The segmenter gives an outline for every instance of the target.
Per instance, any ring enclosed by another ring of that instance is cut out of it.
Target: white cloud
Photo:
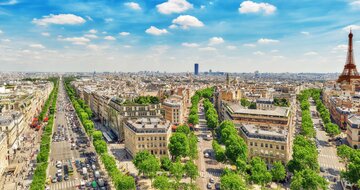
[[[74,15],[75,14],[61,14],[55,15],[51,14],[47,16],[42,16],[44,17],[40,19],[34,18],[32,21],[33,23],[41,26],[46,26],[49,24],[69,25],[71,25],[82,24],[86,22],[82,17]]]
[[[84,37],[93,39],[97,39],[99,37],[97,35],[93,34],[85,34]]]
[[[204,25],[201,21],[196,18],[196,17],[188,15],[181,15],[172,21],[172,23],[179,26],[184,29],[186,29],[190,27],[203,27]]]
[[[90,44],[86,46],[88,49],[96,51],[100,49],[97,45],[91,44]]]
[[[351,1],[350,5],[356,7],[360,7],[360,0],[356,0],[352,2]]]
[[[256,45],[254,44],[249,43],[247,44],[243,44],[243,46],[248,47],[256,47]]]
[[[208,45],[211,46],[220,44],[224,43],[224,41],[222,37],[213,37],[209,39],[209,41]]]
[[[50,35],[50,33],[46,32],[42,32],[41,35],[44,36],[49,37]]]
[[[240,5],[238,11],[243,14],[250,13],[259,13],[261,12],[267,15],[271,14],[275,12],[277,8],[273,5],[268,3],[258,3],[251,1],[243,1]]]
[[[11,42],[11,40],[9,39],[3,39],[0,41],[5,42]]]
[[[226,47],[228,50],[233,50],[237,49],[237,47],[232,45],[230,45]]]
[[[252,53],[255,55],[264,55],[266,53],[259,51],[257,51]]]
[[[278,56],[273,56],[274,59],[285,59],[285,57],[280,55],[276,55]]]
[[[280,51],[276,49],[275,49],[274,49],[269,52],[274,53],[276,53]]]
[[[304,31],[300,32],[300,33],[307,36],[311,34],[309,33],[311,32]]]
[[[206,6],[205,5],[201,5],[200,8],[201,10],[202,8],[202,10],[206,8]]]
[[[18,3],[18,1],[16,0],[10,0],[6,2],[0,2],[0,6],[9,5],[14,5]]]
[[[165,29],[160,29],[154,26],[149,27],[151,28],[146,29],[146,30],[145,32],[152,35],[157,35],[157,36],[165,34],[166,34],[169,32]]]
[[[170,29],[174,29],[178,28],[178,26],[174,24],[173,24],[169,26]]]
[[[93,29],[89,30],[88,32],[92,34],[96,34],[97,32],[97,30]]]
[[[63,41],[67,41],[73,43],[71,44],[80,45],[86,45],[89,41],[90,43],[90,39],[83,37],[69,37],[67,38],[59,38],[59,40]]]
[[[105,19],[105,23],[109,23],[114,21],[114,19],[112,18],[105,18],[104,21]]]
[[[333,50],[338,51],[347,51],[348,45],[342,44],[340,45],[339,45],[334,48],[333,49]]]
[[[199,44],[195,43],[191,43],[183,42],[185,43],[180,44],[185,47],[189,47],[194,48],[195,47],[199,47]]]
[[[141,10],[141,8],[139,4],[134,2],[128,2],[123,4],[129,8],[133,9],[134,10]]]
[[[123,36],[127,36],[131,34],[128,32],[120,32],[119,35]]]
[[[280,41],[278,40],[264,38],[262,38],[257,41],[259,44],[266,44],[277,43]]]
[[[4,33],[1,29],[0,32],[0,34],[3,34]]]
[[[125,45],[122,47],[127,48],[131,48],[133,46],[129,45]]]
[[[105,36],[104,39],[107,40],[112,41],[116,40],[116,38],[112,36]]]
[[[308,52],[304,53],[305,56],[311,56],[318,55],[318,53],[313,51]]]
[[[185,0],[168,0],[168,1],[163,3],[156,6],[158,11],[159,12],[163,14],[181,13],[184,12],[189,9],[193,8],[193,5]]]
[[[202,47],[204,48],[199,48],[200,51],[216,51],[217,49],[213,47]]]
[[[39,49],[43,49],[46,47],[41,44],[30,44],[29,47]]]
[[[343,30],[349,32],[350,30],[350,29],[354,31],[355,30],[360,30],[360,25],[349,25],[345,27],[344,26]]]

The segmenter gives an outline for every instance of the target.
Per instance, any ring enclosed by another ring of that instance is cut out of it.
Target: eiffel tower
[[[348,36],[349,40],[348,41],[348,49],[346,62],[342,73],[339,77],[337,81],[339,83],[348,82],[346,83],[351,83],[353,79],[360,79],[359,73],[358,72],[356,68],[353,52],[353,35],[351,29],[350,32]]]

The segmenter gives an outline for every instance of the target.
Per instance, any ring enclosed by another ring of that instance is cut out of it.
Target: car
[[[63,180],[62,176],[60,174],[57,178],[57,181],[60,182]]]
[[[52,183],[56,183],[57,182],[57,178],[55,177],[53,177],[51,181]]]
[[[210,183],[214,183],[215,182],[214,178],[210,178],[209,181]]]
[[[212,184],[210,183],[207,184],[207,189],[212,189]]]
[[[325,168],[324,167],[320,167],[320,171],[323,172],[325,172]]]
[[[61,161],[57,161],[56,166],[58,168],[62,168],[62,162]]]
[[[209,158],[209,154],[208,153],[204,153],[204,157],[207,158]]]
[[[69,176],[67,175],[65,175],[64,178],[65,181],[68,181],[69,180]]]

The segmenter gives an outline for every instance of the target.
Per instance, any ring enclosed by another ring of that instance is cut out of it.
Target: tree
[[[241,98],[240,102],[242,106],[246,107],[250,106],[251,102],[250,104],[250,100],[249,102],[246,98]]]
[[[176,161],[178,162],[173,163],[170,169],[170,173],[174,176],[176,182],[176,186],[178,186],[180,180],[181,180],[184,173],[184,169],[180,161]]]
[[[160,159],[161,163],[161,168],[166,171],[169,171],[171,167],[172,163],[170,159],[167,157],[163,157]]]
[[[199,119],[197,114],[190,114],[188,118],[188,123],[195,125],[199,123]]]
[[[266,163],[258,157],[253,157],[250,163],[251,167],[250,171],[251,175],[250,176],[250,180],[257,184],[264,185],[270,182],[272,178],[271,174],[267,169]]]
[[[140,164],[142,166],[140,166],[143,170],[144,174],[148,176],[152,182],[152,179],[156,176],[156,172],[160,170],[160,164],[158,159],[153,155],[151,155]]]
[[[97,153],[102,154],[107,152],[107,143],[103,140],[96,140],[98,141],[94,141],[94,146],[96,150]]]
[[[193,179],[194,181],[199,175],[197,164],[196,166],[193,162],[194,161],[189,161],[191,160],[187,161],[184,167],[185,173],[189,178],[190,176],[191,181],[191,185],[193,183]]]
[[[142,163],[150,157],[151,157],[151,154],[146,150],[142,151],[141,151],[136,154],[133,160],[133,162],[135,166],[139,171],[139,173],[144,173],[144,168],[141,166],[143,166]]]
[[[135,189],[136,185],[135,184],[134,178],[131,176],[124,175],[122,176],[118,178],[117,177],[116,189],[123,190],[131,190]]]
[[[173,159],[175,159],[181,156],[184,157],[188,155],[189,149],[189,143],[187,138],[185,134],[181,133],[174,133],[170,138],[170,142],[168,146]]]
[[[351,154],[350,152],[350,156],[348,162],[348,163],[346,166],[346,171],[342,172],[341,175],[342,176],[348,181],[351,183],[356,184],[360,179],[360,151],[358,150],[353,150]]]
[[[231,134],[228,138],[228,139],[225,143],[226,147],[225,152],[225,154],[229,160],[233,163],[235,163],[238,158],[241,158],[242,160],[246,160],[247,156],[247,147],[243,139],[236,134]]]
[[[220,162],[224,162],[226,160],[225,149],[220,146],[216,140],[213,140],[212,144],[215,155],[215,159]]]
[[[197,141],[198,139],[196,135],[192,132],[193,133],[190,133],[188,137],[189,145],[189,151],[188,156],[192,159],[196,159],[198,156],[198,150]]]
[[[292,181],[290,187],[293,190],[314,190],[321,189],[326,190],[327,188],[327,183],[325,179],[317,174],[314,170],[309,169],[305,169],[300,171],[295,172],[295,174],[292,179]]]
[[[183,133],[187,136],[191,133],[190,128],[186,125],[180,125],[176,128],[176,132]]]
[[[94,141],[101,140],[102,140],[102,132],[98,130],[94,131],[93,132],[93,139]]]
[[[169,178],[166,176],[159,176],[155,177],[154,183],[154,187],[157,189],[162,190],[166,190],[170,189],[171,185],[169,181]]]
[[[344,160],[347,165],[348,161],[353,153],[354,151],[355,150],[350,147],[346,145],[340,145],[342,146],[338,146],[337,149],[337,155]]]
[[[273,180],[274,180],[278,182],[285,179],[286,175],[286,171],[284,166],[280,161],[276,161],[277,162],[274,162],[272,170],[271,168],[271,173]]]
[[[231,172],[224,174],[220,179],[221,185],[221,189],[224,190],[243,190],[247,189],[243,179],[237,174],[232,172]]]
[[[341,132],[338,125],[332,123],[328,123],[325,125],[325,129],[328,134],[332,137],[333,137],[341,133]]]

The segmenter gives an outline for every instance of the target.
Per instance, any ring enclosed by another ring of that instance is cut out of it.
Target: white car
[[[62,166],[62,162],[61,161],[57,161],[56,166],[57,168],[61,168]]]

